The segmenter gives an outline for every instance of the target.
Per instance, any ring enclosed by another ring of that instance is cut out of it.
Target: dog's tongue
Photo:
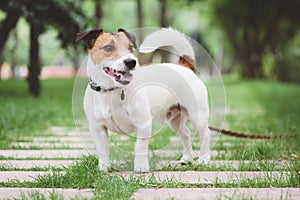
[[[130,80],[131,82],[133,78],[133,75],[128,71],[126,72],[116,72],[115,80],[122,83],[123,84],[129,84]]]
[[[117,71],[110,69],[112,68],[106,67],[105,66],[104,70],[107,74],[115,78],[116,81],[121,83],[122,84],[129,84],[133,79],[133,75],[129,72],[131,71]]]

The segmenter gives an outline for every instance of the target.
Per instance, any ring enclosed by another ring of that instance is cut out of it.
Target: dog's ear
[[[77,33],[76,36],[76,40],[74,41],[78,42],[82,40],[84,40],[84,42],[89,49],[91,49],[93,46],[97,38],[103,31],[104,30],[100,29],[98,30],[92,30],[84,32]]]
[[[134,35],[133,34],[128,32],[125,30],[121,28],[117,30],[119,31],[117,32],[124,32],[127,37],[132,44],[133,44],[135,49],[137,49],[136,39]]]

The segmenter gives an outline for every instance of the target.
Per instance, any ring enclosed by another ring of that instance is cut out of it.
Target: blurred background
[[[39,96],[42,89],[40,79],[74,76],[86,53],[82,44],[75,46],[74,39],[77,32],[92,29],[101,28],[108,32],[115,32],[119,27],[128,30],[139,27],[172,27],[190,36],[203,46],[214,60],[223,74],[235,74],[245,79],[270,79],[278,81],[300,83],[300,0],[294,0],[175,0],[116,0],[112,1],[106,0],[0,0],[0,80],[13,79],[27,80],[29,91],[33,96]]]

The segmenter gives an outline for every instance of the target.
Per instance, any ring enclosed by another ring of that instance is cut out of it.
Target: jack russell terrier
[[[187,120],[191,122],[196,132],[200,136],[201,146],[198,163],[207,163],[210,159],[210,133],[208,127],[209,112],[207,88],[194,72],[194,52],[187,38],[182,34],[172,29],[161,29],[151,34],[145,39],[140,48],[140,52],[148,53],[162,46],[172,46],[178,55],[178,64],[162,63],[139,67],[138,59],[134,55],[134,51],[137,47],[134,35],[120,28],[116,33],[107,33],[102,30],[93,30],[76,34],[76,42],[83,40],[87,47],[88,55],[87,66],[88,84],[84,98],[84,108],[89,124],[89,130],[94,140],[99,158],[99,170],[108,171],[110,167],[108,130],[117,133],[125,134],[136,133],[136,141],[134,153],[134,172],[139,173],[149,172],[148,147],[149,141],[152,135],[152,123],[158,119],[169,124],[167,125],[180,136],[183,146],[183,155],[180,162],[184,164],[193,161],[191,134],[186,125]]]

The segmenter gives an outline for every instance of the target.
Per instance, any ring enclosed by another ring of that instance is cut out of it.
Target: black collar
[[[94,91],[101,92],[107,92],[112,91],[116,89],[117,89],[121,88],[116,86],[115,87],[107,88],[97,85],[97,83],[92,80],[90,76],[89,75],[88,82],[92,90],[93,89]]]

